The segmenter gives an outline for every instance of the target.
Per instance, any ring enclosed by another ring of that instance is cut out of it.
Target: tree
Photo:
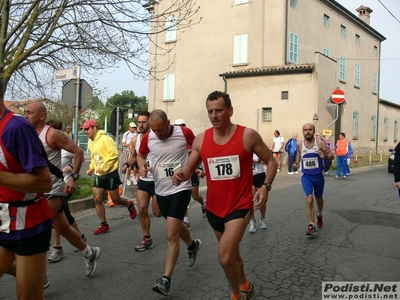
[[[176,26],[181,30],[200,21],[194,17],[199,8],[194,0],[170,0],[172,5],[159,13],[149,9],[160,0],[152,0],[145,3],[147,11],[142,7],[142,1],[135,0],[0,0],[0,96],[3,100],[6,90],[13,95],[23,93],[29,97],[46,95],[53,81],[55,70],[66,68],[76,65],[81,66],[88,73],[97,74],[103,70],[115,67],[120,62],[124,62],[137,77],[148,77],[150,73],[147,67],[149,63],[147,56],[150,48],[149,44],[155,44],[158,48],[158,54],[163,55],[172,49],[164,49],[152,41],[152,37],[161,32],[166,30],[167,18],[173,14],[176,18]],[[157,27],[150,27],[151,22],[157,22]]]
[[[129,109],[132,109],[133,114],[141,113],[139,112],[143,111],[147,111],[148,107],[148,99],[144,96],[139,97],[132,91],[124,91],[120,94],[115,94],[109,98],[108,98],[105,106],[107,111],[108,110],[111,112],[114,107],[119,107],[125,115],[126,117]],[[136,122],[136,117],[131,119],[124,119],[124,128],[128,128],[128,124],[133,121]]]

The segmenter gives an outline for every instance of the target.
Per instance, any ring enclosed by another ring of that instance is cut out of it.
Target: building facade
[[[357,8],[358,17],[333,0],[255,0],[229,0],[213,1],[212,5],[206,0],[197,0],[201,22],[183,30],[177,24],[178,14],[167,15],[165,19],[166,30],[157,36],[157,45],[169,50],[168,54],[157,57],[156,62],[152,67],[158,80],[151,80],[149,86],[149,110],[157,108],[165,110],[171,119],[184,118],[196,134],[210,126],[205,106],[205,100],[208,94],[216,89],[230,93],[234,109],[233,122],[257,129],[268,145],[272,145],[273,131],[277,128],[287,141],[295,132],[301,136],[301,126],[307,122],[314,123],[318,132],[331,131],[332,140],[336,140],[340,132],[345,132],[355,148],[361,152],[387,150],[397,142],[398,122],[396,118],[400,108],[389,101],[379,99],[380,48],[385,37],[369,25],[369,19],[373,13],[372,8],[361,6]],[[146,8],[153,13],[166,10],[171,1],[150,1]],[[332,102],[331,95],[336,88],[345,91],[345,102],[338,106]],[[157,52],[153,45],[151,53]]]

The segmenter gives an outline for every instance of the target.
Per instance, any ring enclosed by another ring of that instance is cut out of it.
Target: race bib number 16
[[[209,158],[207,161],[210,173],[211,180],[228,180],[235,179],[240,177],[240,163],[238,154],[237,155],[229,156],[213,158]]]
[[[171,179],[175,172],[179,171],[181,169],[181,165],[179,161],[175,162],[163,163],[161,163],[157,166],[158,168],[158,174],[160,179]]]

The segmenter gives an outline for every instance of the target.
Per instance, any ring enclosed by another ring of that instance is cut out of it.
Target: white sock
[[[88,257],[92,256],[93,252],[91,247],[88,244],[85,249],[85,250],[82,251],[82,255],[83,254],[85,258],[90,258]]]
[[[188,223],[189,223],[189,221],[188,217],[184,217],[183,222]]]

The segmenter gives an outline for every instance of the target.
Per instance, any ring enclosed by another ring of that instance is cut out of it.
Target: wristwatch
[[[267,187],[267,188],[269,192],[272,188],[272,185],[269,183],[263,183],[263,185]]]
[[[72,173],[71,176],[74,180],[78,180],[80,177],[80,175],[76,173]]]

